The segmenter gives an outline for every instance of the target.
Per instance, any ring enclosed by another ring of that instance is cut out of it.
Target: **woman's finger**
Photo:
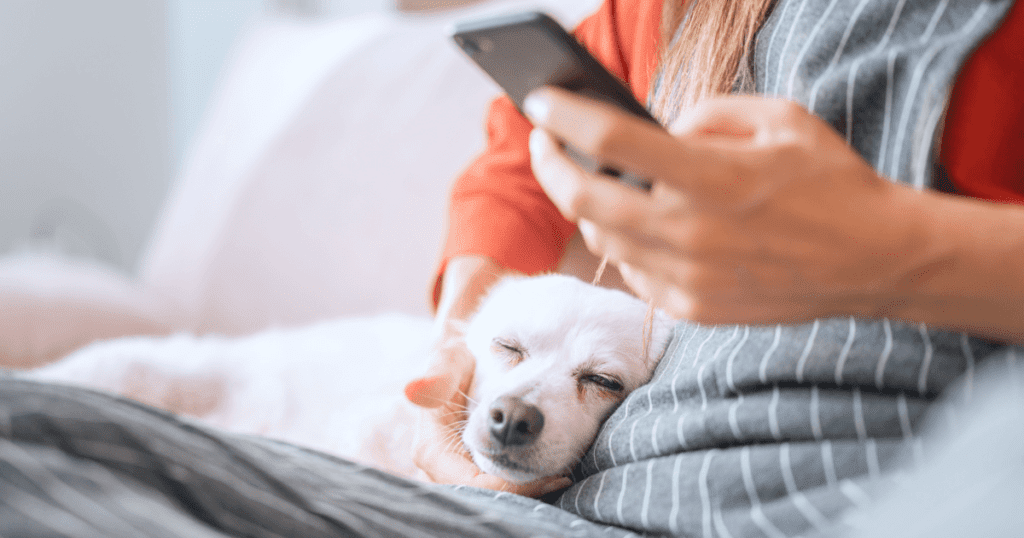
[[[566,217],[571,220],[588,219],[599,223],[603,226],[614,228],[624,227],[646,229],[646,215],[650,214],[651,197],[612,179],[589,173],[572,161],[552,135],[542,129],[535,129],[530,136],[531,161],[535,175],[549,197]]]
[[[557,88],[546,87],[529,94],[523,108],[535,125],[548,131],[556,137],[605,163],[660,181],[665,181],[699,195],[719,197],[723,186],[728,187],[735,182],[736,168],[730,156],[721,154],[722,148],[705,147],[698,139],[678,138],[661,128],[607,104],[584,98]]]

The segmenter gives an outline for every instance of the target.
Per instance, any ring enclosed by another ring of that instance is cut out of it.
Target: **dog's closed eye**
[[[491,349],[496,355],[503,357],[507,361],[510,366],[514,366],[526,358],[526,351],[524,347],[516,341],[511,339],[493,338]]]
[[[598,374],[585,374],[580,377],[580,382],[596,385],[602,389],[612,392],[620,392],[624,390],[624,387],[622,383],[610,377]]]

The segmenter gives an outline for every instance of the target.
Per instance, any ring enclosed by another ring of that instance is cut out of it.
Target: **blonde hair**
[[[713,96],[736,91],[749,91],[752,84],[751,55],[756,34],[766,18],[775,0],[665,0],[663,6],[661,32],[662,53],[650,98],[652,113],[664,123],[668,123],[681,109]]]

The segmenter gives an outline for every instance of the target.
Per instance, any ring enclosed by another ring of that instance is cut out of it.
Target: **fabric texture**
[[[227,434],[124,399],[88,390],[0,377],[0,536],[155,537],[420,537],[635,536],[633,532],[595,524],[539,501],[511,495],[498,496],[409,481],[307,449],[262,438]]]
[[[1008,352],[1024,357],[1024,350],[916,325],[880,320],[833,319],[795,326],[756,327],[679,325],[652,382],[632,394],[606,423],[579,470],[581,479],[558,500],[559,507],[596,521],[677,536],[797,536],[812,530],[824,531],[844,510],[866,503],[884,483],[887,472],[914,459],[927,449],[918,440],[920,417],[945,387],[991,356]]]

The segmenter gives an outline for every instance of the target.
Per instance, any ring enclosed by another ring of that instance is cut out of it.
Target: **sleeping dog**
[[[595,287],[570,277],[553,275],[535,278],[507,279],[493,287],[466,329],[466,345],[477,360],[468,420],[462,439],[477,466],[488,473],[518,484],[569,472],[594,439],[601,424],[629,393],[648,381],[668,339],[671,326],[666,316],[655,310],[653,319],[647,319],[648,305],[624,292]]]
[[[163,338],[126,338],[90,345],[51,365],[27,374],[35,379],[76,384],[115,392],[154,406],[196,418],[203,423],[246,434],[260,434],[339,455],[401,475],[424,478],[412,462],[413,433],[418,410],[401,395],[411,372],[423,371],[430,335],[430,320],[403,316],[381,316],[333,321],[301,329],[273,330],[242,338],[181,335]],[[461,441],[480,469],[515,483],[568,473],[591,444],[601,424],[624,398],[650,378],[671,332],[669,318],[656,310],[650,318],[647,304],[623,292],[596,287],[563,275],[504,279],[491,289],[465,328],[465,343],[477,362]]]

